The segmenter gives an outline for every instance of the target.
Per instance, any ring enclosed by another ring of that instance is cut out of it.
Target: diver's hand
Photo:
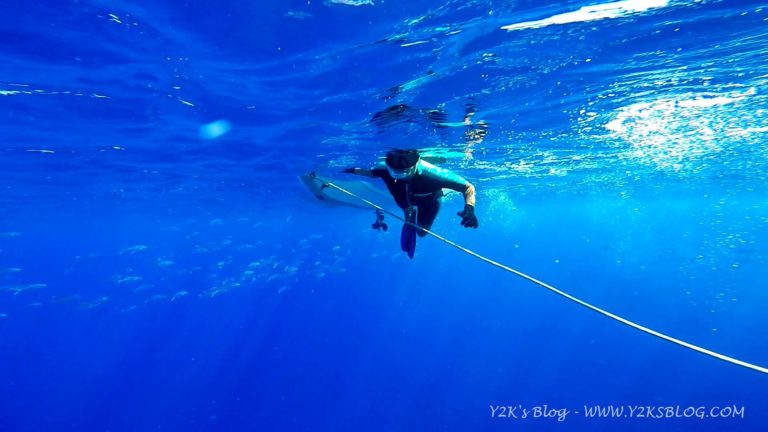
[[[342,169],[341,173],[350,174],[356,174],[356,172],[357,168],[348,168],[343,170]]]
[[[479,225],[478,220],[474,213],[474,208],[472,205],[466,204],[463,211],[458,212],[457,215],[462,218],[461,225],[467,228],[477,228]]]

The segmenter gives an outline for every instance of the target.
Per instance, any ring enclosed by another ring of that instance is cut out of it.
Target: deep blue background
[[[332,174],[345,167],[370,165],[389,147],[406,146],[446,156],[446,164],[477,185],[480,230],[463,230],[455,214],[463,203],[450,197],[433,229],[461,244],[655,330],[765,367],[768,362],[766,307],[768,134],[768,7],[756,2],[672,1],[641,12],[508,32],[499,27],[571,13],[595,2],[389,1],[356,6],[329,2],[113,2],[72,0],[8,4],[0,18],[0,431],[260,430],[483,430],[760,431],[768,421],[766,375],[698,354],[620,325],[430,238],[420,240],[414,261],[399,253],[397,221],[388,217],[390,233],[372,232],[373,212],[324,205],[305,191],[296,177],[310,169]],[[744,419],[587,419],[572,412],[565,421],[492,419],[489,405],[545,405],[582,412],[585,405],[744,406]],[[468,104],[489,127],[483,142],[467,143],[462,123]],[[368,122],[374,114],[398,103],[410,105],[413,114],[382,129]],[[202,139],[199,127],[224,118],[233,129],[217,139]],[[448,125],[429,123],[425,110],[443,109]]]

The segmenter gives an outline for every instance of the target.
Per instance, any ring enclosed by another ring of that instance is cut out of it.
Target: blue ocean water
[[[470,249],[649,328],[762,367],[768,366],[766,268],[768,261],[768,4],[748,1],[690,0],[448,1],[350,0],[249,2],[46,0],[31,3],[5,2],[0,21],[0,431],[414,431],[419,430],[762,431],[768,422],[767,375],[691,351],[622,325],[429,237],[419,240],[413,261],[399,250],[399,222],[388,215],[389,232],[373,231],[374,211],[324,204],[306,190],[297,177],[312,170],[341,181],[362,180],[338,173],[344,168],[370,166],[390,148],[419,148],[476,185],[479,230],[467,230],[459,225],[460,196],[447,197],[433,230]],[[589,416],[595,406],[626,409],[614,418]]]

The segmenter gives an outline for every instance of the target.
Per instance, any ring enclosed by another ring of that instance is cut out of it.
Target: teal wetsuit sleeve
[[[463,193],[467,190],[468,181],[456,173],[449,170],[426,163],[422,164],[423,173],[433,179],[439,184],[441,188],[445,188],[454,190]]]

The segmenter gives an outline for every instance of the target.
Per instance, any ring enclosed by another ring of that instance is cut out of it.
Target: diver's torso
[[[388,178],[384,179],[386,185],[399,207],[404,208],[413,205],[421,205],[433,202],[443,196],[442,188],[439,183],[424,180],[418,175],[409,181],[395,180]]]
[[[414,205],[422,205],[432,203],[439,199],[443,196],[442,188],[449,188],[459,190],[467,182],[462,178],[449,171],[437,167],[423,161],[419,161],[419,171],[414,177],[408,180],[395,180],[388,173],[385,167],[380,166],[374,169],[374,175],[382,178],[399,207],[404,208]]]

